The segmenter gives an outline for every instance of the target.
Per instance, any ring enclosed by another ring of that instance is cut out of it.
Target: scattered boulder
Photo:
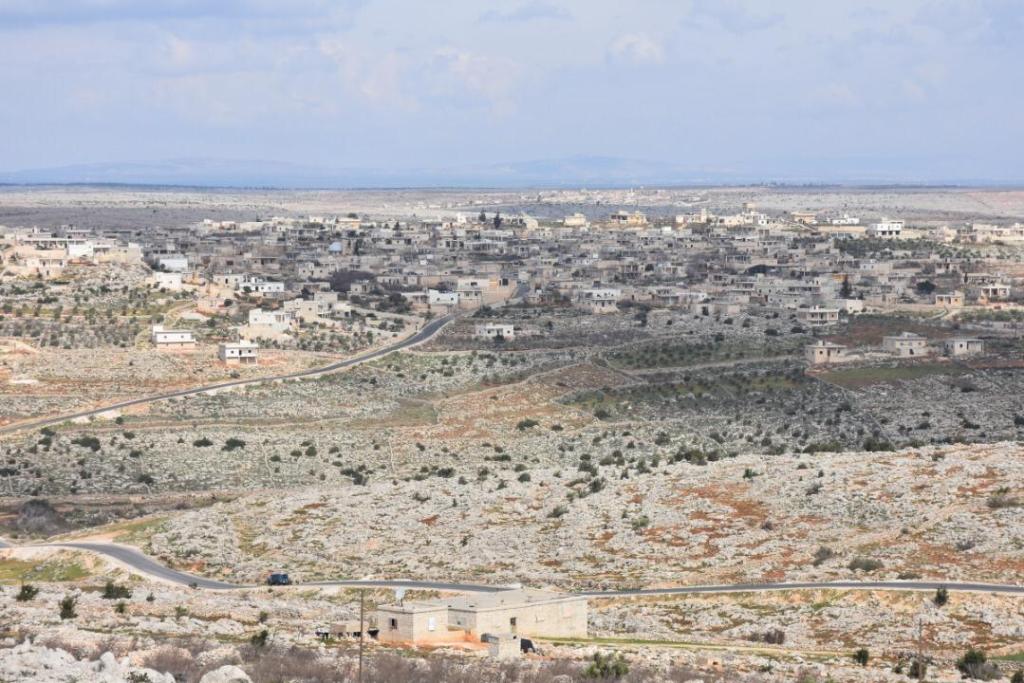
[[[225,665],[202,676],[199,683],[252,683],[250,678],[242,669],[237,666],[231,665]]]
[[[37,534],[52,534],[64,528],[64,521],[56,510],[46,499],[35,498],[27,501],[20,506],[15,523],[15,525],[19,532],[32,535]]]

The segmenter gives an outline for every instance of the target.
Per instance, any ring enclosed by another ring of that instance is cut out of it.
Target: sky
[[[591,156],[662,162],[686,169],[785,178],[1024,181],[1024,4],[1019,0],[745,0],[443,0],[0,0],[0,171],[95,163],[181,159],[252,159],[337,168],[421,168],[464,167]]]

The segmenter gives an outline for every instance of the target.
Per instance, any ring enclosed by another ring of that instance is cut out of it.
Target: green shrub
[[[78,437],[72,440],[73,444],[88,448],[94,452],[101,450],[101,444],[98,438],[94,436],[85,435],[85,436]]]
[[[76,607],[77,603],[77,597],[70,595],[66,595],[59,601],[59,615],[61,620],[68,620],[75,619],[77,615]]]
[[[123,585],[117,584],[111,580],[108,580],[105,585],[104,590],[101,596],[104,599],[127,599],[131,597],[132,593],[128,587]]]
[[[814,555],[813,566],[817,567],[825,562],[835,556],[835,552],[829,548],[822,546],[820,546]]]
[[[884,566],[881,561],[871,558],[858,557],[851,560],[847,567],[854,572],[858,570],[868,572],[875,571],[882,568]]]
[[[14,598],[20,602],[25,602],[33,600],[39,594],[39,589],[31,584],[21,584],[19,591]]]
[[[266,646],[269,638],[269,632],[267,629],[263,629],[250,637],[250,644],[257,648],[262,648]]]
[[[957,668],[965,678],[979,680],[993,680],[1001,677],[998,668],[995,664],[988,662],[986,654],[982,651],[971,647],[957,662]]]
[[[584,678],[595,679],[612,680],[619,679],[628,674],[629,669],[628,665],[621,654],[607,655],[598,652],[594,654],[591,662],[586,668],[583,673]]]

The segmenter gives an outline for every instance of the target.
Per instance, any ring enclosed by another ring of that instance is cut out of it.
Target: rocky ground
[[[916,578],[1015,583],[1023,570],[1024,451],[1012,443],[967,447],[935,447],[897,452],[739,457],[698,465],[628,447],[634,437],[618,435],[611,439],[623,449],[622,462],[595,459],[586,453],[573,453],[577,465],[556,469],[518,460],[493,459],[486,465],[430,472],[405,480],[374,477],[367,486],[331,486],[284,493],[262,492],[163,519],[142,547],[173,564],[222,577],[253,581],[270,566],[285,566],[302,579],[356,576],[409,577],[496,582],[528,581],[565,588],[616,588],[755,581]]]
[[[1019,641],[1020,606],[1013,600],[982,595],[955,595],[940,609],[924,595],[845,592],[792,593],[630,601],[594,601],[591,610],[591,638],[572,642],[539,642],[540,655],[505,663],[488,660],[480,646],[398,651],[367,642],[367,681],[451,681],[512,680],[540,683],[569,683],[588,679],[582,672],[595,653],[622,654],[631,671],[624,681],[746,681],[751,682],[904,681],[908,658],[920,648],[929,661],[934,680],[956,680],[953,663],[968,643],[987,650],[1007,676],[1017,665],[1011,660],[999,660],[1000,654],[1015,654]],[[357,642],[347,639],[320,641],[313,632],[316,627],[358,618],[357,592],[309,587],[207,592],[153,582],[81,552],[24,549],[0,553],[0,680],[137,682],[143,672],[152,683],[178,681],[209,683],[294,680],[323,681],[355,680]],[[389,591],[368,591],[368,607],[394,599]],[[857,666],[850,655],[858,648],[868,648],[869,666]],[[26,599],[17,599],[23,583],[38,590]],[[917,641],[917,622],[923,623],[923,640]],[[432,595],[412,592],[409,599]]]
[[[885,362],[808,374],[795,359],[801,336],[767,336],[768,318],[743,327],[751,339],[728,347],[714,341],[725,321],[705,322],[678,337],[654,336],[639,343],[598,347],[474,348],[459,327],[427,349],[398,354],[319,379],[275,384],[154,404],[120,417],[5,438],[0,484],[13,511],[29,496],[190,496],[200,492],[232,491],[227,501],[208,498],[117,512],[137,520],[70,533],[134,544],[175,567],[237,581],[256,582],[270,569],[285,569],[301,581],[350,576],[408,577],[592,589],[758,581],[913,578],[1016,583],[1022,571],[1023,503],[1021,370],[1011,365]],[[1024,635],[1024,614],[1014,598],[958,593],[940,610],[927,594],[847,591],[681,597],[639,602],[594,601],[589,642],[563,646],[558,658],[579,663],[597,647],[624,649],[638,667],[699,667],[709,648],[727,648],[730,680],[825,680],[901,680],[892,670],[916,648],[920,632],[942,668],[968,642],[997,655],[1016,655]],[[16,623],[69,626],[51,612],[64,593],[74,589],[95,633],[146,636],[154,652],[169,639],[229,640],[238,652],[261,627],[260,611],[272,612],[275,646],[325,654],[309,641],[309,619],[334,620],[352,615],[352,596],[292,591],[266,609],[261,590],[231,599],[139,582],[156,600],[130,600],[126,619],[84,585],[107,572],[81,561],[9,567],[9,581],[27,575],[44,589],[38,613],[11,602]],[[17,357],[17,376],[39,379],[57,396],[80,384],[109,397],[143,384],[156,388],[182,372],[214,372],[172,355],[158,361],[141,351],[116,351],[67,367],[42,353]],[[102,664],[100,651],[38,640],[52,629],[37,629],[10,661],[30,668],[37,647],[72,648],[74,663],[49,650],[36,659],[91,673],[151,666],[147,659]],[[20,538],[65,532],[77,523],[24,528],[7,525]],[[880,662],[864,670],[851,664],[850,652],[867,647]],[[225,654],[190,670],[236,663],[240,655]],[[326,653],[335,674],[348,660],[344,649]],[[569,315],[563,322],[565,338],[583,332]],[[17,400],[48,395],[29,383]],[[601,331],[613,342],[623,319]],[[768,340],[760,355],[750,356],[757,339]]]
[[[230,366],[218,361],[216,346],[204,346],[187,353],[162,352],[146,348],[49,350],[21,350],[0,355],[0,424],[42,415],[69,412],[112,403],[130,398],[236,378],[244,378],[291,372],[329,363],[338,357],[334,355],[291,351],[262,350],[258,366]]]

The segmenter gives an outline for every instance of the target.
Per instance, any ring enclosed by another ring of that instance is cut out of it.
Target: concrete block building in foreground
[[[378,606],[376,614],[379,639],[383,642],[399,642],[421,644],[467,641],[479,641],[483,634],[509,633],[521,636],[565,638],[587,637],[588,604],[585,597],[531,589],[516,589],[485,593],[476,593],[427,601]]]

